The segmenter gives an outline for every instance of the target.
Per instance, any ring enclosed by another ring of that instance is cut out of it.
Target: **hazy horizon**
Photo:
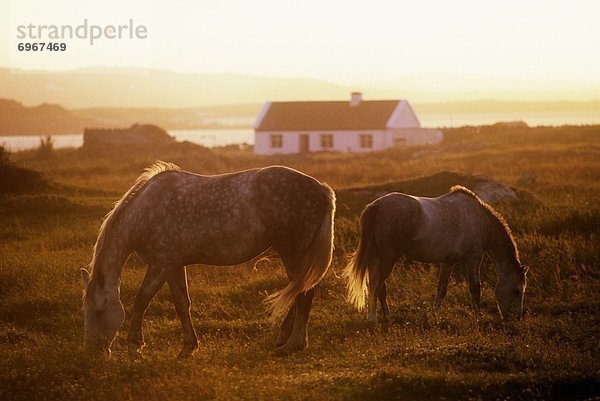
[[[265,100],[339,98],[350,90],[362,90],[368,98],[399,97],[418,102],[455,101],[480,99],[541,101],[596,100],[600,99],[600,24],[600,2],[585,0],[573,4],[562,1],[493,1],[482,3],[471,0],[415,2],[376,0],[367,4],[335,0],[325,3],[314,0],[298,3],[263,0],[251,3],[235,0],[214,3],[180,0],[157,4],[139,1],[88,3],[82,8],[73,0],[59,0],[48,3],[10,0],[0,4],[0,33],[4,38],[0,43],[0,67],[28,71],[49,71],[55,74],[102,68],[143,69],[187,75],[235,76],[288,84],[293,80],[299,81],[275,96]],[[67,44],[67,50],[59,54],[17,51],[19,26],[44,26],[48,37],[48,26],[78,26],[84,22],[101,27],[123,24],[142,25],[148,31],[145,39],[98,39],[92,46],[87,39],[54,39]],[[212,100],[203,99],[189,105],[236,103],[240,100],[216,98]],[[320,82],[329,85],[329,89],[302,90],[307,83],[316,88]],[[253,89],[262,91],[263,86],[257,85]],[[147,96],[140,94],[141,105]],[[74,83],[73,91],[81,91]],[[178,99],[172,107],[180,107]]]
[[[468,82],[468,89],[461,90],[453,82],[445,83],[442,76],[407,79],[390,82],[372,82],[348,86],[310,77],[284,78],[234,74],[179,73],[166,70],[125,67],[93,67],[62,71],[10,69],[0,67],[0,85],[3,89],[1,97],[17,100],[28,107],[43,103],[55,103],[70,109],[107,107],[136,108],[180,108],[256,104],[261,104],[266,101],[333,100],[347,100],[351,91],[361,91],[365,100],[388,99],[406,99],[415,104],[474,102],[551,103],[587,103],[600,101],[600,86],[574,82],[555,88],[548,88],[542,83],[474,77]],[[489,89],[494,84],[503,86],[503,90]]]

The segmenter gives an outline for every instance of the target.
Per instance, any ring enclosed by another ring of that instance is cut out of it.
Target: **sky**
[[[459,81],[468,77],[485,77],[488,84],[497,78],[499,86],[508,80],[532,81],[552,85],[579,83],[600,84],[600,1],[594,0],[490,0],[486,1],[464,0],[372,0],[368,1],[330,0],[230,0],[212,1],[172,0],[168,1],[0,0],[0,67],[49,70],[62,70],[98,66],[140,67],[199,73],[228,73],[278,77],[310,77],[345,85],[433,76]],[[84,19],[97,26],[128,24],[130,19],[148,29],[146,39],[99,39],[92,45],[85,39],[66,40],[67,50],[59,53],[23,52],[17,50],[18,43],[28,41],[17,37],[19,25],[81,25]]]

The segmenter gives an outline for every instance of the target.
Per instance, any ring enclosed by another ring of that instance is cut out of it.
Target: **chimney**
[[[361,103],[362,99],[362,93],[360,92],[352,92],[351,94],[350,107],[355,107],[359,105]]]

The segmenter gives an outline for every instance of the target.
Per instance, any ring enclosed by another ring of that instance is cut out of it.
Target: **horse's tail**
[[[376,206],[371,204],[367,206],[360,216],[360,228],[361,234],[357,249],[352,256],[344,271],[344,275],[348,280],[347,289],[349,302],[353,304],[360,310],[364,309],[368,280],[369,266],[378,266],[379,256],[375,243],[374,236],[375,231],[374,226]]]
[[[272,294],[265,300],[271,310],[271,321],[275,321],[279,319],[290,309],[298,295],[311,289],[322,280],[327,271],[332,259],[335,206],[335,192],[326,184],[321,184],[321,188],[327,197],[327,209],[320,226],[319,230],[315,235],[309,247],[306,252],[304,262],[304,270],[293,277],[289,284],[283,289]]]

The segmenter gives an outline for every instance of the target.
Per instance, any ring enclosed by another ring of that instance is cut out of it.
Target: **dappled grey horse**
[[[285,354],[304,349],[307,345],[306,327],[314,293],[314,287],[326,273],[332,257],[335,196],[330,187],[308,176],[290,168],[275,166],[222,175],[205,176],[183,171],[173,164],[158,162],[146,170],[106,217],[101,226],[89,272],[82,268],[82,275],[86,287],[83,304],[84,320],[84,341],[87,349],[98,349],[108,352],[125,315],[119,293],[122,268],[131,253],[135,252],[149,267],[134,301],[130,330],[127,338],[129,353],[137,357],[143,345],[142,320],[149,303],[166,281],[169,286],[177,313],[181,321],[184,335],[184,344],[178,356],[190,356],[199,345],[190,314],[190,303],[185,266],[190,264],[235,265],[253,258],[273,247],[280,255],[291,283],[267,298],[274,320],[286,314],[276,344],[278,353]]]
[[[497,305],[501,315],[506,318],[514,315],[521,318],[528,267],[521,265],[516,244],[509,228],[502,216],[489,205],[481,200],[471,191],[461,186],[454,186],[449,193],[436,198],[416,197],[399,193],[390,193],[370,203],[363,211],[360,219],[361,233],[358,248],[345,270],[348,280],[348,299],[361,310],[364,306],[368,284],[368,318],[375,323],[377,319],[377,298],[381,303],[384,320],[389,317],[389,309],[386,298],[387,287],[385,282],[399,257],[405,256],[413,260],[429,263],[441,263],[436,300],[436,306],[440,305],[445,295],[453,266],[458,263],[465,263],[468,271],[469,288],[474,306],[478,309],[480,302],[480,279],[479,270],[483,255],[487,253],[493,261],[497,274],[497,284],[495,290]]]

